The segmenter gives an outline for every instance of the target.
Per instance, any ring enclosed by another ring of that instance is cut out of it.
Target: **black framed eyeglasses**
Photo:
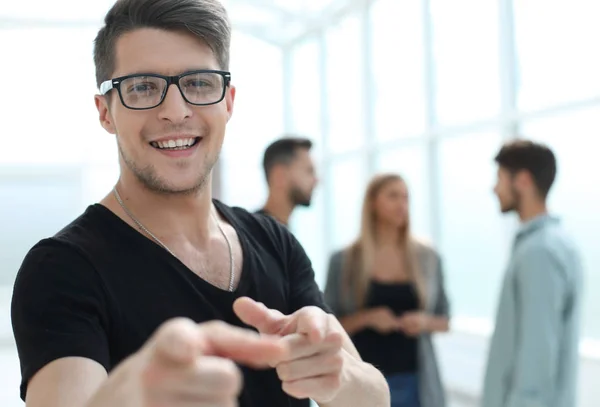
[[[113,89],[117,90],[122,104],[129,109],[138,110],[151,109],[158,106],[163,102],[170,85],[175,84],[186,102],[198,106],[204,106],[219,103],[224,99],[226,90],[230,83],[231,77],[230,72],[217,70],[194,70],[175,76],[167,76],[156,74],[135,74],[114,78],[103,82],[100,86],[100,94],[104,95]]]

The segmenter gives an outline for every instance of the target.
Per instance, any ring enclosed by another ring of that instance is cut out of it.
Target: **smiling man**
[[[21,396],[29,407],[119,407],[190,406],[293,407],[305,404],[310,397],[321,406],[389,406],[389,392],[381,373],[362,361],[339,323],[330,315],[314,280],[314,272],[301,246],[285,228],[272,219],[230,207],[211,198],[211,174],[222,146],[226,125],[233,111],[235,92],[228,69],[230,29],[225,10],[217,0],[119,0],[108,13],[95,42],[95,64],[100,93],[95,99],[101,125],[118,141],[121,174],[113,190],[55,236],[38,242],[27,255],[16,278],[12,306],[12,322],[21,364]]]

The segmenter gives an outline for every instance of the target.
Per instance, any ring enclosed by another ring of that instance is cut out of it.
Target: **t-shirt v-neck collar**
[[[99,203],[90,206],[88,210],[96,211],[115,227],[127,235],[127,239],[133,242],[138,242],[169,263],[183,270],[209,289],[218,291],[226,294],[237,295],[245,290],[248,279],[248,259],[249,248],[247,240],[241,231],[240,225],[236,222],[235,217],[226,206],[218,201],[213,200],[216,209],[234,229],[240,241],[243,257],[243,261],[241,275],[238,285],[232,292],[218,287],[207,281],[194,272],[179,259],[172,255],[153,239],[145,234],[138,231],[105,206]]]

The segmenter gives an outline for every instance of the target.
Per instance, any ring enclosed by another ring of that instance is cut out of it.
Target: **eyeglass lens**
[[[167,87],[167,80],[162,77],[149,76],[138,76],[127,78],[120,83],[120,89],[124,104],[129,107],[138,109],[155,107],[161,103]],[[216,103],[222,98],[224,89],[224,79],[222,75],[218,73],[191,73],[180,78],[179,83],[179,87],[185,99],[190,103],[198,105],[206,105]]]

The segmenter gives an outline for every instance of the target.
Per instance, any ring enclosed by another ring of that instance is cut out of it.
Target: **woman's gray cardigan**
[[[421,407],[446,407],[445,392],[442,384],[432,340],[429,333],[420,335],[418,345],[418,367],[419,387]],[[425,311],[438,316],[449,316],[449,305],[444,286],[442,267],[440,257],[434,249],[419,242],[417,246],[417,255],[426,285],[426,298]],[[355,313],[358,307],[351,296],[341,296],[343,251],[334,253],[330,260],[328,275],[325,291],[325,299],[335,315],[339,318]]]

